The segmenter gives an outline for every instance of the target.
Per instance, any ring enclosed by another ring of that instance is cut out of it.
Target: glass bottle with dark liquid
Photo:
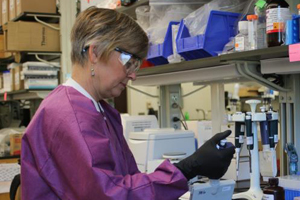
[[[279,46],[283,44],[284,44],[285,32],[285,28],[286,20],[288,20],[290,16],[289,9],[289,4],[284,0],[267,0],[266,17],[267,41],[268,47]]]
[[[283,188],[279,186],[278,187],[278,182],[279,182],[278,178],[270,178],[269,181],[269,186],[265,187],[263,191],[264,194],[262,200],[285,200],[285,193]]]

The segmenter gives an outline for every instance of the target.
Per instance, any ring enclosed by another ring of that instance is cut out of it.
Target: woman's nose
[[[133,81],[137,80],[136,79],[136,72],[131,72],[133,73],[128,74],[128,78]]]

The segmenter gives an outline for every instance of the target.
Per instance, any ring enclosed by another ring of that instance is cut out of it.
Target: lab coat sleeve
[[[133,200],[158,200],[162,199],[167,200],[171,200],[178,199],[181,195],[187,191],[187,180],[179,170],[167,160],[162,163],[152,174],[137,173],[132,175],[120,175],[115,173],[113,169],[115,165],[114,161],[111,157],[110,148],[110,140],[104,137],[99,139],[97,144],[102,152],[98,155],[93,154],[93,148],[99,148],[94,146],[89,146],[86,138],[82,135],[76,119],[69,120],[60,124],[55,134],[51,139],[49,147],[50,151],[47,159],[43,158],[43,163],[40,156],[36,156],[35,159],[39,173],[60,199],[81,200]],[[34,145],[40,145],[29,138],[28,142],[33,142],[29,145],[31,149],[39,148]],[[97,158],[97,162],[93,161]]]

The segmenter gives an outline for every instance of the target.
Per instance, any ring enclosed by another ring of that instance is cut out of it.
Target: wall
[[[154,98],[147,96],[146,95],[133,90],[129,88],[127,88],[128,108],[128,113],[131,115],[147,114],[148,112],[147,108],[147,104],[151,104],[150,105],[154,110],[158,110],[158,106],[159,100],[158,98]],[[144,92],[148,93],[152,95],[158,96],[158,91],[157,87],[152,87],[136,86],[132,86]]]
[[[194,119],[203,120],[204,118],[203,113],[200,109],[204,110],[205,114],[205,119],[211,119],[211,97],[210,86],[207,87],[191,95],[184,98],[183,99],[183,113],[188,112],[190,117],[190,119]],[[193,83],[185,83],[183,84],[182,85],[182,94],[184,95],[201,87],[201,86],[198,85],[194,86]],[[225,84],[224,87],[225,91],[227,91],[231,93],[233,93],[234,88],[234,84]],[[196,109],[200,110],[198,111],[198,113]]]
[[[196,109],[203,109],[206,115],[206,119],[211,119],[211,99],[210,88],[209,86],[201,90],[184,98],[183,99],[183,113],[188,112],[191,119],[203,119],[203,115],[201,111],[197,112]],[[158,110],[158,104],[159,99],[150,97],[128,88],[128,111],[130,115],[147,114],[147,103],[150,103],[152,107],[156,110]],[[197,89],[203,86],[199,85],[194,86],[193,83],[185,83],[181,84],[182,88],[182,94],[184,95]],[[157,87],[132,86],[138,89],[151,94],[152,95],[158,95],[158,91]],[[234,84],[225,84],[225,91],[228,91],[232,93],[234,88]]]

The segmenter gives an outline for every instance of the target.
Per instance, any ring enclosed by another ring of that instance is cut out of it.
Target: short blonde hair
[[[106,62],[116,47],[133,54],[142,59],[146,57],[148,49],[148,37],[141,27],[130,17],[125,14],[120,13],[114,10],[92,7],[90,7],[78,15],[75,23],[72,29],[71,36],[71,42],[72,46],[71,57],[72,64],[80,64],[82,67],[86,63],[88,58],[87,53],[84,53],[83,49],[90,45],[94,44],[98,53],[99,53],[100,59]]]

